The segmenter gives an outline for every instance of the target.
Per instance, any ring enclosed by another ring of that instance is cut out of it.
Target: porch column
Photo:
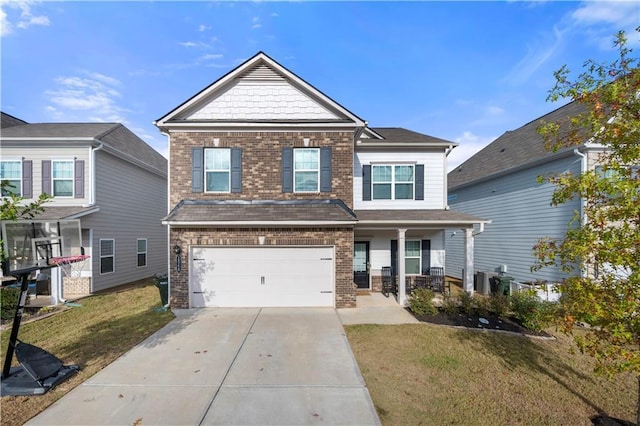
[[[464,252],[465,256],[465,266],[463,280],[463,288],[468,294],[473,295],[474,291],[473,281],[474,275],[474,241],[473,228],[465,228],[465,248]]]
[[[398,229],[398,249],[397,258],[398,266],[397,264],[399,282],[398,283],[398,303],[403,307],[406,303],[406,284],[405,257],[405,237],[406,229]]]

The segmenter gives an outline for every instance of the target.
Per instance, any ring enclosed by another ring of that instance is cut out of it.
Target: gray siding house
[[[86,294],[167,272],[167,229],[160,223],[167,209],[167,160],[120,123],[16,123],[14,118],[2,113],[3,130],[0,139],[0,158],[3,180],[8,179],[15,183],[13,191],[29,201],[44,193],[52,194],[54,199],[45,205],[45,211],[36,219],[80,219],[85,250],[90,257],[73,277],[64,277],[64,295]]]
[[[557,207],[551,206],[551,197],[555,186],[547,183],[538,183],[538,176],[568,172],[578,173],[596,166],[597,157],[603,151],[601,146],[587,142],[580,145],[555,152],[545,150],[542,138],[536,130],[542,123],[563,120],[582,112],[584,107],[572,102],[513,131],[508,131],[448,174],[449,204],[453,209],[486,218],[492,221],[475,240],[475,271],[485,271],[491,273],[504,273],[520,282],[546,281],[556,282],[567,276],[560,268],[548,267],[536,272],[530,270],[534,264],[533,247],[541,237],[560,238],[564,236],[575,212],[581,214],[581,200],[577,199]],[[447,273],[460,278],[463,272],[463,237],[459,230],[450,229],[446,241],[447,261]]]

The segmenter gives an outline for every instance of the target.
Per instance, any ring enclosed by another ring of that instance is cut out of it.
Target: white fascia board
[[[220,227],[284,227],[288,226],[293,227],[306,227],[329,226],[351,227],[355,225],[355,221],[351,222],[339,221],[179,221],[163,220],[161,224],[166,225],[180,227],[213,227],[211,226]]]
[[[4,136],[0,138],[0,140],[5,141],[28,141],[39,142],[56,141],[81,142],[92,142],[97,140],[93,137],[8,137]]]
[[[80,218],[100,211],[100,206],[96,206],[88,210],[85,210],[81,212],[65,217],[65,219],[78,219]]]
[[[378,226],[390,226],[394,227],[413,226],[423,226],[444,228],[460,226],[470,226],[483,223],[487,224],[491,223],[491,220],[455,220],[451,221],[433,220],[410,220],[402,221],[394,220],[396,221],[384,220],[359,220],[357,224],[358,229],[361,225]]]
[[[452,144],[444,143],[400,143],[378,142],[366,143],[368,142],[356,142],[356,149],[391,149],[391,150],[399,148],[439,148],[443,150],[449,149],[459,145],[456,143],[450,143]]]
[[[165,128],[169,131],[184,131],[195,132],[194,127],[198,128],[202,131],[209,131],[213,130],[220,131],[260,131],[264,129],[275,130],[296,128],[297,129],[353,129],[357,126],[352,123],[337,123],[333,122],[311,123],[306,122],[292,123],[273,122],[275,123],[262,122],[220,123],[214,123],[189,122],[185,123],[167,123],[163,124],[163,128]]]

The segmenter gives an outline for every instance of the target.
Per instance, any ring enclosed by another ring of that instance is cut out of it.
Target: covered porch
[[[474,292],[473,284],[474,238],[483,231],[485,224],[490,222],[464,213],[448,210],[361,210],[355,212],[358,220],[354,230],[354,260],[353,264],[354,280],[357,289],[382,293],[384,277],[390,275],[396,286],[398,304],[405,305],[411,288],[432,284],[431,277],[442,274],[443,285],[446,279],[445,261],[446,255],[445,244],[447,229],[461,229],[465,236],[465,274],[462,285],[464,290],[470,294]]]

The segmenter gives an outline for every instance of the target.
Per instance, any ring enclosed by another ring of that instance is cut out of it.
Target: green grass
[[[571,339],[562,335],[549,341],[496,333],[461,330],[425,324],[391,326],[373,325],[345,326],[348,338],[383,425],[592,425],[590,417],[604,413],[609,416],[631,422],[634,418],[637,393],[635,376],[618,376],[613,382],[592,374],[593,360],[581,354],[570,354]]]
[[[78,374],[42,396],[18,397],[2,397],[2,425],[20,425],[43,410],[61,397],[172,320],[174,316],[170,311],[162,312],[155,311],[160,305],[160,295],[151,278],[130,284],[125,288],[86,298],[79,301],[82,306],[68,309],[55,315],[22,325],[18,338],[23,341],[40,347],[52,353],[65,363],[79,365],[81,369]],[[9,329],[2,332],[1,337],[2,365],[3,365],[10,333]],[[14,356],[14,364],[18,364]]]

